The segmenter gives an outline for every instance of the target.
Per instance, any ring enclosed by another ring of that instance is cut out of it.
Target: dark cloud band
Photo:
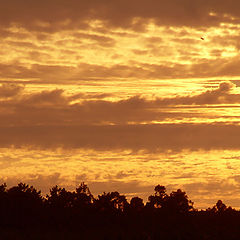
[[[44,0],[40,1],[18,0],[11,0],[7,1],[1,1],[0,19],[1,25],[19,24],[27,28],[31,28],[35,30],[43,30],[54,31],[60,28],[86,27],[88,22],[92,20],[100,20],[110,26],[140,29],[149,20],[153,20],[159,25],[198,26],[200,27],[216,25],[222,22],[236,22],[240,14],[239,1],[233,0],[229,4],[224,0],[215,1],[213,0],[199,0],[193,1],[185,0],[181,1],[175,0],[166,1],[162,0],[153,0],[149,1],[143,0],[134,0],[130,1],[124,0],[110,1],[104,0],[100,1],[96,0],[86,1],[64,0]]]
[[[185,149],[194,150],[229,149],[240,149],[239,143],[240,139],[240,126],[236,125],[212,124],[162,124],[158,125],[132,125],[110,126],[70,126],[66,127],[56,126],[11,127],[1,128],[0,147],[29,147],[45,149],[52,149],[56,148],[71,149],[82,148],[100,150],[129,149],[135,151],[141,150],[156,151],[165,151],[169,150],[176,151],[181,151]]]

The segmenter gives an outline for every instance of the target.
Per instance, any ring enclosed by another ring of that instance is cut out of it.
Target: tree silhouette
[[[166,192],[166,188],[165,187],[161,185],[157,185],[156,187],[155,185],[154,191],[155,189],[155,193],[156,194],[149,196],[148,201],[149,199],[148,206],[159,208],[161,208],[164,204],[164,202],[167,196]]]
[[[46,196],[48,205],[54,208],[68,208],[73,207],[74,197],[73,193],[69,191],[68,191],[64,188],[58,187],[57,185],[51,189],[50,190],[50,195],[48,195]]]
[[[18,185],[11,188],[7,190],[8,208],[9,213],[11,216],[15,224],[21,225],[26,224],[32,223],[39,220],[38,217],[40,217],[43,205],[43,198],[41,195],[41,191],[37,191],[33,186],[30,186],[24,183],[19,183]],[[33,219],[30,222],[29,219]],[[36,216],[35,218],[33,217]]]
[[[186,213],[191,210],[193,210],[193,202],[190,200],[188,200],[188,197],[185,192],[184,192],[180,189],[179,189],[176,191],[171,193],[170,196],[166,196],[164,199],[164,206],[163,204],[164,209],[175,213]]]
[[[3,222],[5,216],[5,219],[7,215],[8,205],[9,203],[7,191],[7,186],[5,182],[4,184],[0,185],[0,221]]]
[[[82,183],[77,187],[75,191],[69,191],[56,185],[50,189],[50,193],[44,197],[35,188],[24,183],[20,183],[8,189],[5,183],[0,186],[0,239],[16,239],[21,240],[26,238],[19,235],[19,229],[25,233],[32,234],[32,237],[27,237],[27,239],[33,240],[41,232],[45,232],[49,234],[53,232],[56,237],[49,237],[48,239],[85,239],[89,240],[98,239],[180,239],[239,239],[240,235],[240,211],[227,206],[220,200],[210,209],[198,211],[193,208],[193,202],[189,200],[187,194],[180,189],[173,191],[168,195],[164,186],[158,184],[154,189],[154,194],[150,196],[148,201],[145,206],[142,198],[134,197],[128,202],[125,196],[116,191],[104,193],[95,198],[86,184]],[[13,237],[3,236],[2,233],[10,231],[15,234]],[[38,238],[46,239],[44,236]],[[68,236],[73,233],[72,237]]]
[[[226,211],[227,208],[225,204],[220,200],[218,200],[216,204],[217,211],[222,213],[222,212]]]
[[[100,209],[102,211],[113,211],[117,210],[122,212],[127,205],[128,204],[125,196],[124,195],[120,195],[116,190],[115,192],[103,193],[102,195],[98,195],[98,199],[95,200],[95,204],[99,210]]]
[[[141,211],[144,207],[143,199],[142,199],[138,197],[133,197],[130,202],[130,208],[136,211]]]
[[[87,185],[83,182],[84,183],[81,183],[79,187],[76,188],[76,192],[74,192],[74,205],[75,207],[79,207],[83,208],[84,207],[88,207],[94,202],[94,198],[90,191],[90,190]]]
[[[2,183],[4,184],[0,185],[0,194],[5,193],[6,193],[7,187],[6,183]]]

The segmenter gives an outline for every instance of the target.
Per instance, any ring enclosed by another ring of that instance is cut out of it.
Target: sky
[[[166,1],[162,0],[43,0],[39,1],[25,0],[0,0],[0,182],[13,186],[21,181],[33,185],[47,194],[55,184],[73,191],[83,180],[95,196],[105,191],[118,191],[128,197],[138,196],[147,201],[147,197],[154,193],[154,186],[158,184],[164,185],[169,192],[180,188],[184,190],[197,208],[212,207],[220,198],[226,204],[240,209],[240,126],[239,115],[240,93],[240,2],[236,0],[170,0]]]

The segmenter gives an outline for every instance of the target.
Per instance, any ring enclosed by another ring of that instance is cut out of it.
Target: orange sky
[[[47,192],[50,187],[57,184],[72,189],[81,181],[85,181],[96,195],[104,191],[118,190],[129,197],[136,195],[145,198],[153,192],[154,185],[163,184],[170,190],[181,188],[186,191],[197,207],[209,207],[219,199],[234,207],[240,207],[240,144],[239,106],[240,102],[240,44],[240,2],[236,0],[227,1],[223,0],[168,0],[135,1],[117,0],[113,1],[101,0],[78,1],[74,0],[9,0],[0,2],[0,167],[1,181],[13,185],[20,181],[25,181]]]

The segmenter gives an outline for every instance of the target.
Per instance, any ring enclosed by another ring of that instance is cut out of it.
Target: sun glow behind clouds
[[[183,76],[186,69],[192,71],[192,75],[196,74],[190,67],[195,64],[202,64],[209,60],[220,59],[223,61],[239,55],[236,49],[238,45],[238,24],[235,29],[228,30],[227,26],[211,28],[200,31],[198,29],[177,27],[159,27],[150,22],[145,32],[139,32],[119,30],[100,32],[99,28],[93,28],[94,30],[86,31],[82,30],[78,31],[64,31],[46,34],[42,36],[38,33],[31,32],[21,28],[15,28],[6,29],[6,35],[2,37],[1,45],[2,47],[0,61],[3,64],[12,64],[29,69],[33,69],[35,64],[44,66],[72,67],[71,74],[64,77],[65,79],[70,78],[78,79],[95,77],[100,78],[110,78],[114,77],[133,78],[142,78],[135,71],[140,70],[143,78],[161,78],[161,73],[163,78],[168,72],[167,68],[172,66],[177,69],[179,65],[186,64],[186,66],[179,69]],[[161,71],[159,77],[154,73],[157,69]],[[225,43],[231,33],[231,39],[227,41],[229,45]],[[200,39],[204,35],[205,41]],[[101,72],[95,76],[96,71]],[[154,65],[159,67],[154,69]],[[87,74],[87,69],[91,72]]]
[[[73,188],[81,181],[86,181],[95,192],[118,190],[130,196],[137,195],[144,197],[152,193],[154,184],[164,184],[170,191],[180,187],[200,206],[208,206],[220,198],[227,201],[233,206],[238,199],[239,183],[239,109],[240,100],[239,93],[239,35],[240,27],[237,12],[239,8],[237,1],[234,11],[221,0],[214,6],[213,1],[206,1],[204,8],[201,1],[196,1],[189,7],[190,2],[181,1],[181,8],[177,1],[154,1],[151,5],[146,1],[115,1],[103,6],[101,1],[81,1],[81,8],[78,1],[69,0],[65,6],[61,0],[55,7],[55,1],[31,1],[27,7],[22,0],[10,0],[1,3],[0,14],[0,124],[1,128],[0,143],[1,151],[0,158],[2,181],[12,184],[23,180],[38,186],[46,192],[51,185],[59,184]],[[9,2],[15,2],[17,11],[13,14],[9,9]]]
[[[224,197],[224,201],[231,204],[239,199],[234,193],[240,188],[239,175],[239,161],[240,155],[239,151],[204,151],[173,153],[175,152],[157,153],[150,153],[142,151],[135,153],[128,151],[106,151],[101,152],[91,151],[45,151],[26,149],[2,149],[0,156],[0,160],[1,168],[0,172],[2,181],[6,181],[9,185],[13,185],[20,181],[25,181],[34,185],[47,193],[55,183],[73,190],[81,180],[89,184],[92,189],[94,194],[98,194],[102,191],[107,191],[118,190],[125,193],[129,197],[138,195],[145,198],[152,194],[154,185],[160,183],[166,185],[169,191],[173,190],[180,187],[186,189],[190,198],[196,202],[196,207],[208,207],[209,203],[214,204],[219,197]],[[210,195],[216,190],[215,195]]]

